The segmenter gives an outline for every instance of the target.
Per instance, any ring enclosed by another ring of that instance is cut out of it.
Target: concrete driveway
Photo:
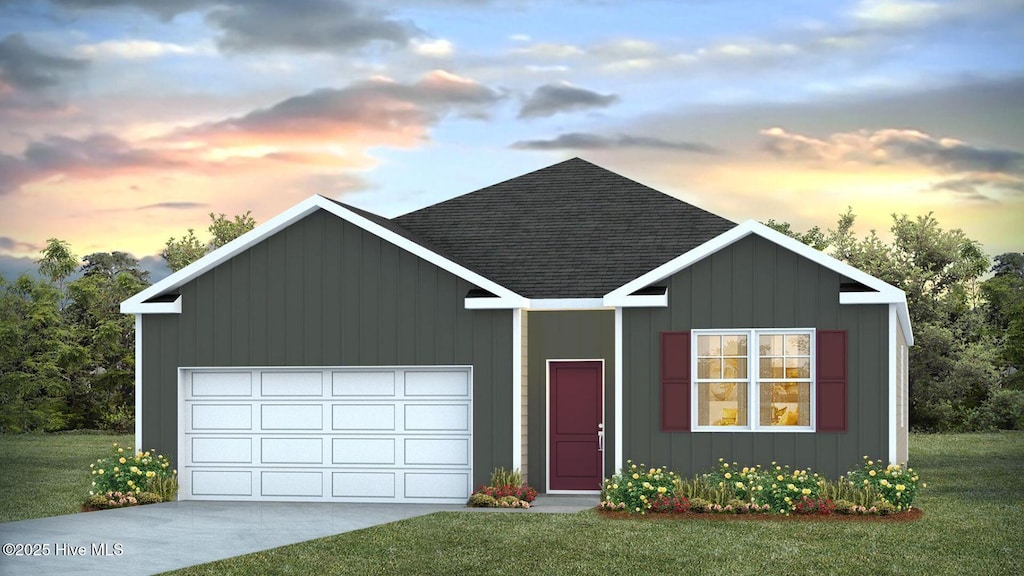
[[[106,576],[152,574],[319,538],[441,511],[463,511],[503,513],[574,513],[597,506],[597,497],[589,495],[540,495],[529,510],[467,508],[461,505],[246,502],[217,502],[183,501],[46,518],[0,524],[0,544],[6,546],[0,560],[0,575],[49,575],[70,576],[102,574]],[[30,545],[27,551],[38,555],[8,556],[7,544]]]
[[[182,501],[0,524],[0,543],[5,547],[0,560],[0,575],[134,575],[151,574],[249,553],[446,510],[466,510],[465,506],[416,504],[269,503]],[[47,555],[11,556],[8,544],[31,544],[27,552]]]

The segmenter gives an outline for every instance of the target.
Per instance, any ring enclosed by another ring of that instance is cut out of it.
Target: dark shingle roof
[[[735,223],[583,160],[575,158],[391,219],[394,231],[420,243],[523,296],[531,298],[598,298],[648,271],[734,227]]]

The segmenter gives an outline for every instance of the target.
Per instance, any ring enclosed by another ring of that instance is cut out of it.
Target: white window
[[[814,329],[751,329],[746,330],[693,330],[691,337],[693,386],[691,403],[693,431],[814,431]]]

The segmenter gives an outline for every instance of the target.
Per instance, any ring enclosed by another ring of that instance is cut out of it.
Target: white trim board
[[[895,304],[900,311],[898,315],[909,345],[913,345],[913,337],[908,315],[905,292],[850,265],[840,261],[795,239],[770,228],[754,220],[748,220],[707,242],[642,275],[605,295],[604,302],[610,306],[629,306],[627,298],[638,298],[631,295],[636,291],[661,281],[748,236],[754,234],[761,237],[870,288],[876,292],[862,293],[840,293],[840,304]]]
[[[522,332],[522,308],[513,308],[512,313],[512,343],[513,347],[512,366],[512,462],[511,469],[515,470],[521,468],[522,458]]]
[[[121,303],[121,313],[157,313],[152,304],[145,301],[183,285],[319,209],[324,210],[479,287],[492,293],[509,304],[502,307],[522,307],[527,299],[496,283],[346,208],[319,195],[314,195],[227,244],[203,257]],[[180,313],[180,297],[177,311],[164,313]]]

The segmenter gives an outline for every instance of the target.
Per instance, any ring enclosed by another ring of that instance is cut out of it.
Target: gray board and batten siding
[[[744,465],[769,464],[776,461],[837,477],[858,464],[863,455],[885,459],[888,452],[887,305],[839,305],[840,284],[850,280],[839,274],[758,236],[748,236],[679,272],[667,279],[669,306],[665,308],[627,308],[623,309],[624,451],[627,458],[650,465],[669,467],[685,476],[709,470],[721,458]],[[848,331],[848,428],[846,432],[663,432],[660,428],[660,334],[664,331],[688,331],[694,329],[741,329],[745,328],[807,328]]]
[[[473,484],[485,483],[494,467],[508,465],[512,459],[512,412],[509,399],[512,388],[512,312],[508,310],[466,310],[463,298],[476,286],[323,210],[318,210],[180,287],[182,314],[143,314],[142,435],[144,446],[177,460],[177,380],[180,367],[369,366],[405,366],[436,365],[473,367]]]
[[[587,310],[583,311],[528,311],[528,336],[529,345],[528,368],[528,465],[530,485],[543,492],[547,490],[548,447],[546,434],[548,414],[547,398],[548,360],[604,360],[604,418],[606,439],[614,438],[614,379],[615,369],[614,310]],[[606,441],[604,459],[605,477],[610,476],[614,468],[614,456],[611,442]]]

